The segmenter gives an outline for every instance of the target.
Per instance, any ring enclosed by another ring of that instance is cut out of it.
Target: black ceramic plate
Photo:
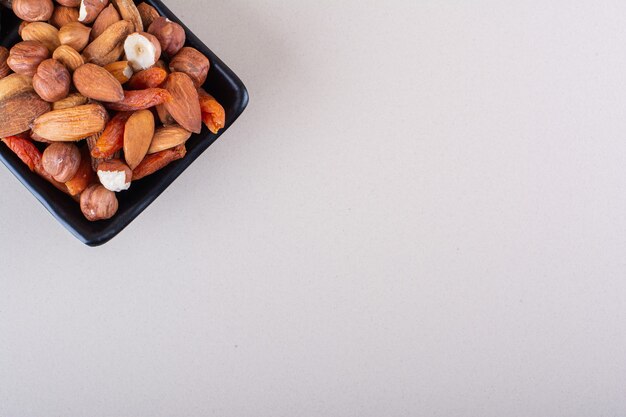
[[[77,203],[29,170],[4,144],[0,144],[0,159],[23,184],[44,206],[47,210],[81,241],[90,246],[98,246],[107,242],[118,234],[127,226],[144,210],[190,165],[233,124],[248,104],[248,94],[244,85],[238,77],[217,57],[178,19],[159,0],[145,0],[159,11],[161,15],[182,25],[185,29],[187,37],[187,46],[192,46],[208,57],[211,63],[211,68],[204,88],[224,106],[227,116],[225,128],[218,135],[212,134],[204,125],[201,134],[193,135],[187,143],[187,154],[185,158],[175,162],[164,169],[144,179],[133,183],[129,191],[118,194],[119,210],[115,217],[109,221],[89,222],[83,216]],[[11,11],[0,6],[0,44],[9,48],[20,40],[17,32],[20,21]]]

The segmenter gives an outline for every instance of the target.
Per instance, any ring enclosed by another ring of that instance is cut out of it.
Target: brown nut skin
[[[117,198],[114,192],[108,190],[103,186],[98,184],[91,186],[81,193],[80,200],[81,211],[89,221],[96,221],[110,219],[116,214],[119,206]]]
[[[37,69],[37,71],[33,78],[33,87],[39,96],[44,100],[52,103],[60,100],[64,98],[69,94],[71,79],[68,69],[61,63],[54,59],[49,59],[42,62]]]
[[[70,7],[79,7],[81,2],[81,0],[56,0],[57,3],[63,6]]]
[[[79,14],[79,21],[85,24],[89,24],[93,23],[101,12],[108,6],[109,0],[82,0],[80,5]]]
[[[91,30],[92,29],[79,22],[71,22],[61,27],[58,35],[61,45],[68,45],[78,52],[80,52],[86,47],[89,42]]]
[[[182,72],[188,75],[193,81],[196,88],[198,88],[202,86],[206,80],[210,66],[210,63],[207,57],[194,48],[190,47],[184,47],[173,58],[170,63],[170,70],[173,72]]]
[[[46,21],[50,19],[54,11],[54,5],[52,0],[12,0],[12,10],[22,20],[30,22],[41,21]]]
[[[76,145],[72,143],[57,142],[48,146],[43,153],[42,162],[44,170],[54,178],[58,182],[64,183],[72,179],[76,174],[79,168],[81,161],[81,155],[80,151]]]
[[[52,17],[50,19],[49,23],[59,29],[65,25],[72,22],[77,22],[79,13],[77,8],[62,6],[56,6],[53,13]]]
[[[118,12],[112,4],[108,4],[110,5],[102,11],[98,16],[92,26],[91,36],[91,40],[95,39],[99,36],[109,27],[113,24],[121,20],[121,18]]]
[[[7,63],[7,60],[9,55],[9,51],[6,47],[0,46],[0,79],[1,79],[7,76],[11,73],[11,70]]]
[[[160,16],[157,10],[153,7],[144,2],[137,5],[137,9],[141,17],[144,27],[145,28],[149,28],[153,21]]]
[[[182,26],[164,17],[157,17],[149,27],[148,32],[156,37],[160,43],[164,53],[171,57],[177,54],[184,46],[186,39],[186,35]]]
[[[62,64],[72,73],[79,67],[83,65],[84,63],[83,57],[74,49],[67,45],[62,45],[56,49],[53,54],[53,59],[57,60]]]
[[[30,76],[34,76],[40,63],[47,59],[50,54],[49,50],[42,43],[35,41],[25,41],[18,43],[11,48],[7,62],[8,66],[16,73]]]

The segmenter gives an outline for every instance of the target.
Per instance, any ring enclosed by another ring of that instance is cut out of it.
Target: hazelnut
[[[136,71],[143,70],[150,68],[158,61],[161,55],[161,46],[159,41],[154,35],[144,32],[135,32],[127,37],[124,43],[124,49],[127,58],[131,65]]]
[[[77,174],[81,161],[81,155],[80,151],[76,145],[71,143],[56,142],[48,146],[43,153],[42,162],[44,170],[49,174],[57,181],[63,183],[70,181]]]
[[[79,13],[77,8],[62,6],[57,6],[54,10],[53,14],[49,21],[54,27],[60,28],[69,23],[78,21],[78,15]]]
[[[80,0],[56,0],[57,3],[63,6],[70,7],[79,7],[81,2]]]
[[[49,57],[49,51],[42,43],[35,41],[24,41],[19,43],[18,43],[11,48],[7,62],[8,66],[15,72],[23,75],[34,76],[40,63]]]
[[[111,4],[100,13],[95,21],[92,26],[91,39],[93,40],[100,36],[105,30],[113,24],[120,21],[121,18],[118,12],[112,4]]]
[[[153,21],[160,16],[157,10],[153,7],[144,2],[143,2],[136,6],[143,22],[144,28],[149,28]]]
[[[61,63],[54,59],[49,59],[42,62],[37,69],[37,71],[33,78],[33,87],[39,96],[44,100],[50,102],[56,102],[68,96],[70,87],[71,79],[68,69]]]
[[[21,19],[29,22],[42,21],[46,21],[50,19],[54,10],[54,5],[52,0],[12,0],[12,11]]]
[[[194,48],[190,47],[183,47],[170,62],[170,70],[173,72],[182,72],[188,75],[193,81],[196,88],[202,87],[207,78],[208,72],[210,67],[210,63],[207,57]]]
[[[102,185],[107,189],[114,192],[118,192],[127,190],[130,188],[132,179],[132,170],[124,163],[118,159],[104,161],[98,164],[97,174]]]
[[[182,26],[164,17],[157,17],[147,31],[155,36],[160,42],[163,52],[170,56],[176,55],[184,45],[186,40],[186,35]]]
[[[83,23],[89,24],[94,22],[98,16],[104,9],[108,4],[110,0],[82,0],[80,4],[79,15],[78,20]]]
[[[7,63],[7,59],[9,55],[9,51],[6,47],[0,46],[0,79],[1,79],[7,76],[11,73],[11,69],[9,67]]]
[[[86,47],[89,42],[90,31],[92,30],[79,22],[72,22],[63,26],[59,31],[58,37],[62,45],[68,45],[78,52],[81,52]]]
[[[83,191],[80,197],[80,202],[81,210],[87,219],[91,221],[105,220],[113,217],[117,212],[119,206],[118,201],[114,192],[107,190],[103,185],[93,185]]]

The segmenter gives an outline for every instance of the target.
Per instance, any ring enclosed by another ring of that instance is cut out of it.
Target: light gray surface
[[[231,416],[235,417],[352,416],[622,416],[626,414],[626,306],[625,215],[626,103],[626,5],[621,1],[353,1],[232,0],[228,1],[168,1],[172,9],[248,83],[252,104],[237,124],[120,236],[102,249],[87,249],[67,234],[5,169],[1,169],[0,248],[0,411],[1,417],[100,416]]]

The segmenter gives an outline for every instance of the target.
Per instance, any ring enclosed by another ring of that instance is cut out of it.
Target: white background
[[[252,103],[241,119],[123,234],[101,249],[85,248],[58,225],[6,169],[0,169],[0,417],[109,416],[357,417],[370,416],[622,416],[626,414],[626,206],[626,4],[622,1],[381,0],[305,1],[268,0],[170,1],[166,3],[248,84]]]

